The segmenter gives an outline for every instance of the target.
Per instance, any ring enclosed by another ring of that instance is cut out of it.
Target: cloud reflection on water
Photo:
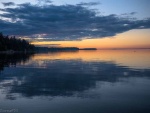
[[[138,53],[131,51],[127,54],[125,50],[123,55],[122,53],[116,51],[103,53],[99,51],[92,52],[90,51],[82,51],[78,52],[69,52],[42,54],[38,54],[34,55],[31,59],[26,62],[22,64],[18,64],[14,67],[4,67],[4,69],[1,73],[0,80],[1,81],[0,88],[4,90],[7,99],[17,99],[18,94],[24,97],[47,96],[75,96],[79,96],[81,93],[97,86],[97,82],[106,82],[115,83],[119,82],[122,78],[139,77],[149,77],[150,71],[147,67],[139,69],[137,68],[131,68],[131,66],[124,66],[124,63],[127,65],[131,61],[137,60],[138,63],[140,58],[149,54],[147,51],[144,55],[139,52],[141,56],[134,58]],[[123,61],[128,61],[127,59],[129,59],[128,63],[126,63]],[[149,59],[143,59],[143,61],[147,61]]]

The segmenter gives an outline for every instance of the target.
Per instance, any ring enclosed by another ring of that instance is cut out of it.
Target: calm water
[[[0,113],[12,112],[21,113],[150,113],[150,50],[114,50],[110,51],[108,50],[102,51],[102,50],[95,51],[64,52],[49,53],[29,55],[4,55],[0,54]]]

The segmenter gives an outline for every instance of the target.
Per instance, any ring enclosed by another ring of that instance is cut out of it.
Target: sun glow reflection
[[[150,58],[149,60],[150,53],[150,49],[146,49],[148,50],[105,50],[89,51],[85,51],[81,50],[76,52],[57,52],[46,54],[48,53],[42,54],[37,54],[31,58],[36,61],[46,61],[63,60],[80,60],[86,62],[94,61],[95,62],[114,62],[119,65],[124,66],[125,66],[137,69],[146,69],[150,68]]]

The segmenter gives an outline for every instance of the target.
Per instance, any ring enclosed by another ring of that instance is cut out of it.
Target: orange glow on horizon
[[[150,29],[141,29],[137,30],[138,29],[134,30],[131,30],[127,32],[119,34],[113,37],[109,37],[96,39],[87,39],[80,41],[45,41],[37,42],[33,42],[31,43],[37,46],[48,46],[52,44],[60,44],[60,46],[65,47],[71,47],[88,48],[100,48],[104,49],[115,48],[150,48]]]

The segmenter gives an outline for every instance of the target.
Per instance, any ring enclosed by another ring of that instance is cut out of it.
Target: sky
[[[150,0],[53,0],[55,1],[46,0],[0,0],[0,32],[2,32],[6,35],[14,35],[20,38],[28,39],[31,43],[37,46],[49,46],[47,47],[55,46],[72,47],[87,48],[85,47],[106,48],[150,48],[150,10],[149,3],[150,5]]]

